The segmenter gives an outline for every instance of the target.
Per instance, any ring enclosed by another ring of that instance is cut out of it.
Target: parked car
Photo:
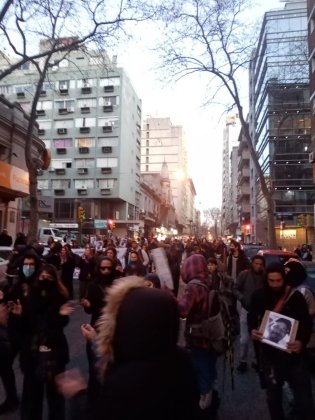
[[[310,286],[315,294],[315,261],[301,261],[301,262],[305,269],[307,273],[307,282]]]
[[[296,259],[301,260],[299,256],[295,253],[290,251],[274,250],[266,249],[262,249],[257,252],[258,255],[262,255],[265,259],[266,263],[266,267],[274,263],[282,264],[282,265],[288,260],[291,258],[295,258]]]
[[[254,244],[244,244],[243,243],[242,248],[247,258],[251,261],[252,258],[256,255],[257,255],[258,251],[265,249],[266,247],[262,245]]]

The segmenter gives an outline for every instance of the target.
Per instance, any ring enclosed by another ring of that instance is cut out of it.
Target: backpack
[[[221,311],[221,304],[220,309],[217,313],[213,314],[212,311],[213,302],[217,299],[219,300],[219,293],[215,290],[209,290],[208,286],[204,283],[198,279],[190,280],[190,284],[197,284],[207,289],[208,293],[208,312],[207,317],[199,323],[194,323],[188,324],[185,333],[191,337],[202,338],[208,341],[209,347],[218,354],[222,354],[226,351],[227,347],[227,342],[225,332],[225,327],[222,316]]]

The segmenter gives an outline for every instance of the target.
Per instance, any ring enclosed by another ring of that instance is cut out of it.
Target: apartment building
[[[24,221],[21,217],[22,198],[29,196],[29,176],[25,160],[25,148],[26,138],[29,121],[28,115],[20,108],[18,104],[13,104],[0,95],[0,231],[5,228],[14,239],[17,232],[22,231]],[[37,136],[37,127],[36,125],[32,142],[32,156],[38,164],[39,169],[44,165],[45,151],[45,145]]]
[[[237,187],[237,176],[234,169],[237,168],[237,164],[235,160],[235,153],[232,155],[232,149],[238,145],[238,137],[240,129],[240,124],[238,114],[232,114],[227,116],[223,133],[222,169],[222,202],[221,225],[221,231],[223,235],[231,235],[235,234],[235,222],[237,225],[237,211],[236,207]],[[231,159],[233,155],[233,162]]]
[[[191,198],[187,196],[192,191],[189,185],[187,162],[187,155],[185,137],[182,126],[174,126],[169,118],[146,117],[143,122],[141,140],[141,173],[160,173],[164,162],[167,163],[173,203],[175,208],[176,216],[176,226],[183,234],[189,225],[189,221],[191,218],[190,204]]]
[[[49,72],[43,86],[37,108],[37,117],[40,138],[52,152],[51,164],[48,172],[39,172],[38,183],[40,197],[52,197],[54,210],[51,220],[55,222],[72,222],[77,220],[77,210],[79,206],[85,208],[86,220],[82,229],[88,233],[94,229],[93,220],[115,219],[117,235],[125,234],[128,226],[139,222],[140,188],[141,103],[124,69],[117,67],[116,58],[104,60],[92,52],[76,50],[70,53],[69,57],[56,63]],[[38,76],[32,65],[28,64],[1,81],[0,92],[12,101],[17,101],[27,113],[30,109],[31,103]]]

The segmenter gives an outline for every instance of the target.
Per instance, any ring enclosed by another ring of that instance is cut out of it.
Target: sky
[[[160,63],[156,53],[151,50],[155,42],[155,35],[149,27],[147,31],[142,28],[136,34],[133,40],[126,44],[121,45],[118,51],[118,64],[126,70],[137,93],[142,100],[142,114],[143,120],[146,116],[159,117],[170,117],[173,125],[183,125],[186,136],[188,155],[188,172],[193,181],[197,194],[194,206],[200,210],[204,210],[214,207],[221,207],[222,191],[222,145],[224,121],[225,117],[221,115],[224,108],[220,109],[215,105],[203,106],[205,99],[205,80],[201,75],[193,78],[187,77],[176,83],[169,83],[163,82],[163,73],[160,69]],[[255,20],[262,18],[265,11],[277,8],[284,8],[282,0],[259,0],[256,7],[251,9],[249,17]],[[248,82],[247,74],[244,74],[244,91],[246,91]],[[247,96],[242,99],[247,102]]]

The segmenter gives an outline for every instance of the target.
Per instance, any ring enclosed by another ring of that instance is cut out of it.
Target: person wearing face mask
[[[35,252],[28,250],[20,259],[18,274],[18,280],[15,284],[11,284],[5,292],[3,298],[3,303],[6,307],[8,312],[8,320],[4,327],[8,338],[7,345],[1,349],[0,375],[3,383],[6,394],[6,398],[0,405],[0,415],[16,410],[19,404],[16,387],[13,365],[15,358],[22,348],[25,338],[25,332],[19,323],[17,315],[22,307],[27,311],[30,306],[30,293],[32,289],[35,278],[41,265],[39,257]]]
[[[112,286],[113,282],[118,277],[113,264],[112,258],[104,256],[99,258],[96,263],[95,274],[93,280],[89,283],[87,291],[87,297],[80,300],[80,302],[86,313],[91,314],[91,318],[90,323],[93,328],[95,328],[96,324],[102,313],[105,303],[105,298],[108,288]],[[87,342],[86,349],[89,366],[89,389],[92,396],[97,385],[97,381],[94,364],[95,364],[95,356],[90,342]]]
[[[24,374],[21,409],[21,420],[42,420],[42,414],[44,389],[46,393],[50,419],[65,419],[65,400],[57,391],[55,383],[55,377],[66,369],[65,367],[69,360],[69,353],[67,341],[63,331],[74,308],[67,302],[68,294],[66,289],[59,280],[55,266],[46,264],[39,271],[30,292],[30,304],[28,308],[20,306],[19,310],[16,315],[24,332],[24,340],[21,350],[21,369]]]
[[[128,276],[138,276],[142,277],[146,275],[146,269],[140,259],[139,255],[137,251],[130,251],[127,265],[125,269],[125,275]]]
[[[287,284],[283,267],[273,264],[266,269],[266,281],[264,287],[253,294],[248,315],[248,326],[252,339],[257,342],[260,352],[260,366],[263,376],[262,386],[266,389],[267,399],[271,420],[284,420],[285,416],[282,401],[282,388],[285,381],[289,384],[293,394],[296,413],[299,420],[309,420],[314,419],[314,408],[312,394],[310,374],[306,364],[306,356],[305,349],[310,337],[312,325],[305,299],[300,292],[295,290]],[[260,324],[266,310],[273,311],[298,321],[298,326],[296,338],[288,342],[287,346],[288,352],[273,347],[261,342],[263,334],[259,330]]]

